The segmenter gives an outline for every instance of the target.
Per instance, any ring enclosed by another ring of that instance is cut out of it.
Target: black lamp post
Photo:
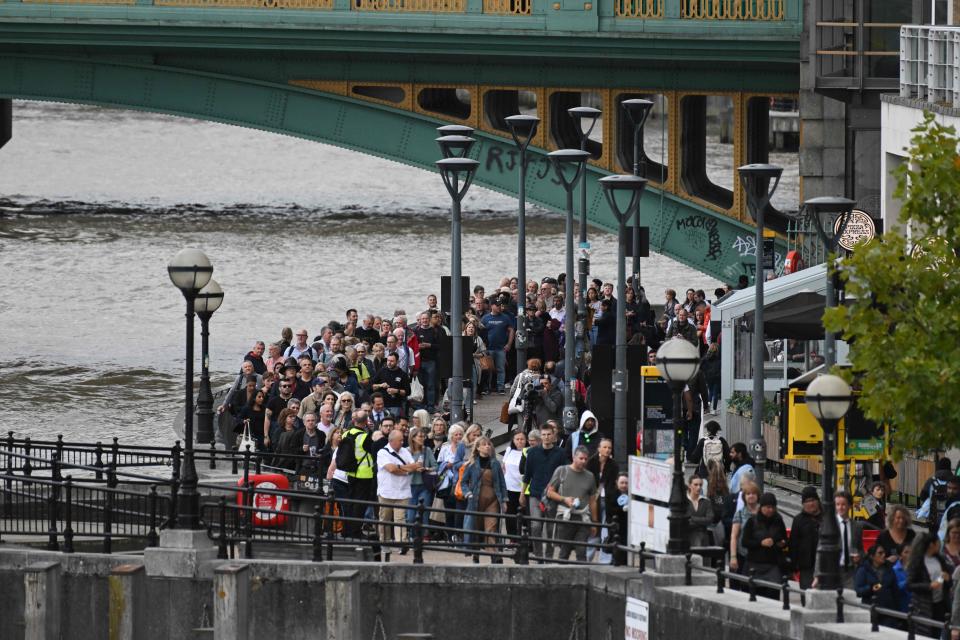
[[[577,302],[577,321],[580,327],[584,348],[588,350],[588,337],[585,329],[587,316],[586,307],[586,299],[587,279],[589,272],[589,253],[586,248],[587,240],[587,212],[586,169],[580,175],[580,201],[579,242],[581,253],[578,263],[578,281],[580,293]],[[589,138],[602,113],[599,109],[581,106],[568,109],[568,113],[573,120],[579,136],[581,150],[586,151]],[[587,126],[583,128],[585,119]]]
[[[462,296],[461,288],[461,203],[472,182],[479,163],[475,160],[465,157],[473,143],[472,139],[452,141],[446,140],[452,136],[445,136],[438,139],[444,158],[436,162],[445,186],[451,198],[452,221],[451,226],[451,307],[452,369],[449,387],[450,391],[451,423],[460,422],[464,417],[463,388]],[[461,157],[451,157],[455,151],[459,151]]]
[[[197,488],[198,479],[194,462],[193,405],[194,308],[196,297],[200,291],[211,279],[213,268],[207,256],[198,249],[186,248],[177,253],[168,265],[168,273],[174,285],[180,289],[186,301],[186,347],[185,370],[185,411],[184,416],[185,438],[185,446],[178,497],[178,527],[184,529],[200,529],[200,509]]]
[[[643,128],[648,117],[654,105],[652,101],[638,98],[621,101],[621,105],[633,129],[633,176],[641,176],[641,169],[642,155],[640,151],[640,145]],[[634,223],[632,236],[633,248],[632,267],[633,289],[637,300],[639,300],[640,274],[640,253],[639,249],[640,239],[640,222],[638,213]]]
[[[566,257],[564,339],[564,376],[565,382],[563,420],[565,432],[570,433],[576,430],[577,413],[574,398],[574,393],[576,377],[574,360],[575,350],[575,340],[576,308],[574,304],[573,265],[574,248],[573,243],[573,192],[590,154],[584,150],[565,149],[552,152],[548,154],[556,173],[566,192]],[[568,179],[564,169],[573,166],[573,175]]]
[[[674,465],[672,488],[670,497],[669,534],[667,553],[674,555],[681,555],[689,551],[689,540],[688,536],[689,520],[686,509],[685,487],[681,454],[681,443],[686,423],[681,420],[682,412],[682,394],[687,383],[696,376],[699,366],[699,350],[685,339],[677,337],[665,342],[657,352],[656,365],[662,377],[668,382],[674,395],[673,415],[674,443],[673,459]]]
[[[842,378],[832,375],[820,375],[807,387],[805,399],[807,407],[824,429],[823,446],[823,485],[822,490],[825,509],[821,525],[817,550],[816,571],[818,589],[833,591],[843,586],[840,570],[840,550],[839,529],[834,509],[834,478],[835,468],[834,459],[835,441],[838,423],[847,414],[852,402],[851,389]]]
[[[836,306],[836,296],[834,256],[838,243],[844,232],[855,204],[853,200],[841,197],[819,197],[804,201],[804,207],[825,247],[827,271],[826,278],[825,307],[829,309]],[[824,337],[824,364],[827,371],[836,363],[836,340],[834,332],[826,331]]]
[[[618,239],[617,284],[617,296],[619,301],[624,301],[626,285],[624,237],[629,220],[636,215],[641,197],[647,183],[646,179],[631,175],[616,175],[605,177],[599,180],[610,208],[617,218],[619,227]],[[614,456],[618,464],[627,465],[627,398],[628,384],[626,330],[626,310],[623,302],[619,302],[616,311],[616,330],[615,369],[612,380],[615,401],[614,408]],[[617,192],[627,192],[630,198],[625,209],[621,209],[616,199]]]
[[[749,164],[738,168],[741,184],[746,193],[748,210],[756,225],[755,240],[756,245],[755,294],[753,356],[752,427],[751,453],[757,463],[755,470],[759,487],[763,486],[764,465],[766,460],[766,447],[762,431],[762,421],[764,406],[764,296],[763,242],[764,214],[779,183],[783,168],[778,166],[767,164]]]
[[[201,350],[202,370],[197,402],[197,415],[198,421],[197,440],[201,443],[210,443],[215,441],[215,434],[213,428],[213,399],[210,385],[209,370],[209,334],[208,327],[209,321],[215,311],[221,306],[224,294],[218,283],[212,278],[195,297],[195,311],[197,316],[201,321]]]
[[[525,183],[528,164],[526,151],[532,139],[536,134],[540,118],[528,115],[515,115],[505,118],[519,154],[518,211],[518,243],[517,266],[519,297],[518,303],[516,345],[517,355],[517,372],[525,371],[527,356],[527,336],[525,322],[526,292],[526,265],[525,250],[526,246],[525,227]]]

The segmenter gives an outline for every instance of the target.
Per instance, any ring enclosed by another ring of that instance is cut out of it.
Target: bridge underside
[[[767,160],[771,102],[791,95],[797,85],[789,65],[732,63],[713,73],[702,63],[676,60],[651,73],[651,66],[630,62],[611,73],[608,62],[590,59],[572,67],[556,60],[538,63],[513,59],[500,64],[488,57],[457,60],[342,54],[338,56],[255,52],[212,52],[157,47],[147,52],[143,39],[134,47],[88,49],[69,45],[54,55],[40,55],[31,44],[4,45],[0,62],[0,97],[92,104],[165,113],[250,127],[327,143],[430,170],[438,156],[435,127],[455,121],[477,128],[473,157],[481,161],[476,183],[507,194],[517,193],[516,153],[502,119],[523,109],[542,118],[526,186],[528,199],[550,209],[562,212],[566,200],[545,155],[550,150],[578,145],[566,108],[589,103],[607,114],[589,148],[593,155],[587,178],[588,221],[611,232],[617,230],[597,181],[606,174],[627,171],[633,162],[631,134],[622,117],[615,117],[621,99],[644,96],[656,101],[642,151],[645,173],[652,183],[642,201],[641,224],[650,227],[650,248],[719,279],[731,282],[752,268],[753,258],[744,256],[753,229],[744,222],[744,201],[732,175],[720,182],[707,169],[706,129],[709,109],[729,109],[733,155],[731,166]]]

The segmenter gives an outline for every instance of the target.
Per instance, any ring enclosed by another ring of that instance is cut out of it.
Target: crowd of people
[[[625,313],[629,342],[653,353],[663,341],[678,336],[700,347],[707,373],[688,399],[690,419],[720,393],[717,342],[710,337],[709,306],[704,291],[688,290],[682,302],[672,290],[665,291],[663,314],[658,318],[642,287],[629,286],[622,305],[613,296],[613,284],[594,280],[585,292],[586,316],[579,323],[565,317],[564,274],[526,283],[522,291],[516,279],[504,278],[491,294],[477,285],[461,320],[462,334],[471,338],[473,366],[467,385],[474,403],[487,394],[529,394],[525,419],[512,418],[510,447],[499,458],[481,426],[470,421],[449,425],[448,381],[451,318],[439,309],[437,296],[427,295],[424,309],[411,317],[402,309],[387,317],[346,312],[343,321],[330,322],[311,338],[307,329],[283,329],[279,340],[268,344],[259,340],[243,359],[241,369],[218,411],[233,417],[234,432],[288,472],[325,478],[336,497],[379,502],[379,521],[413,523],[417,503],[447,507],[447,527],[476,532],[475,541],[488,541],[497,530],[516,535],[514,516],[520,509],[532,516],[532,536],[556,538],[559,543],[536,545],[539,554],[587,557],[587,539],[596,543],[608,528],[595,529],[582,523],[618,523],[619,532],[626,531],[627,481],[612,458],[613,444],[590,409],[590,352],[594,346],[615,344],[616,312]],[[576,327],[577,372],[576,397],[580,428],[568,434],[560,425],[564,384],[563,360],[567,326]],[[522,314],[526,333],[526,368],[516,371],[516,315]],[[409,534],[410,528],[381,526],[378,535],[384,542]],[[371,515],[364,506],[345,503],[343,514],[359,518]],[[354,538],[363,532],[359,522],[346,521],[342,534]],[[456,510],[490,513],[489,517],[456,514]],[[544,526],[543,517],[559,519],[558,526]]]

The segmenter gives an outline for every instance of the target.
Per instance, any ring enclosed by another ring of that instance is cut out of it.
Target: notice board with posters
[[[647,457],[629,456],[629,485],[631,498],[628,509],[628,544],[633,547],[645,543],[646,549],[658,552],[665,552],[669,538],[669,499],[672,488],[673,472],[671,465],[663,461]]]
[[[625,612],[625,640],[648,640],[649,636],[649,604],[645,601],[628,596],[626,599]]]
[[[641,441],[638,451],[643,455],[656,457],[662,459],[672,456],[673,450],[673,395],[668,384],[660,375],[656,367],[644,366],[641,371],[643,382],[642,386]]]

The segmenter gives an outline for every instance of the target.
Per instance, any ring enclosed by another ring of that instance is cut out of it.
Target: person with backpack
[[[717,421],[712,420],[703,425],[707,435],[700,439],[690,457],[690,461],[698,464],[695,474],[702,478],[709,478],[708,465],[710,461],[716,461],[726,473],[731,461],[730,447],[726,440],[719,435],[721,428]]]
[[[368,427],[367,412],[363,409],[354,412],[351,427],[343,435],[336,454],[336,469],[347,473],[349,491],[348,498],[352,500],[372,501],[376,499],[375,463],[373,442]],[[344,509],[346,517],[356,519],[344,523],[344,538],[360,538],[362,519],[367,507],[366,504],[348,503]]]

